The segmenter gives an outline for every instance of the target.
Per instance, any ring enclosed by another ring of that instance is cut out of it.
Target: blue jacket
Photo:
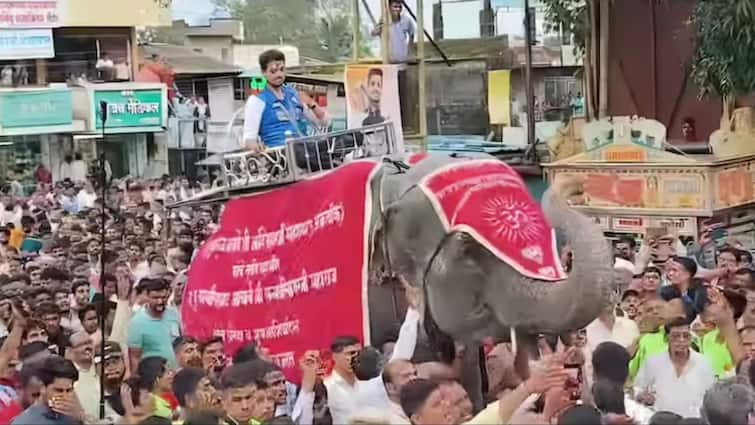
[[[293,88],[288,86],[283,86],[283,99],[279,100],[268,87],[256,96],[265,103],[265,108],[263,112],[260,124],[259,136],[266,147],[279,147],[286,143],[287,134],[294,137],[299,137],[300,134],[306,134],[307,122],[304,116],[304,106],[299,98],[297,91]]]

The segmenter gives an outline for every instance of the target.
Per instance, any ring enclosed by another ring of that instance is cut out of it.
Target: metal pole
[[[391,21],[390,9],[389,0],[381,0],[381,20],[382,24],[381,39],[381,49],[382,63],[387,65],[390,61],[390,42],[389,33]]]
[[[106,310],[107,302],[104,291],[105,279],[105,254],[106,242],[105,238],[106,230],[106,216],[107,178],[105,166],[105,146],[106,126],[108,107],[107,102],[101,101],[99,106],[100,108],[100,118],[102,126],[102,151],[99,158],[101,193],[101,226],[100,230],[101,242],[99,281],[101,295],[100,310],[100,329],[101,333],[100,356],[100,393],[99,416],[101,420],[105,418],[105,361],[106,331]]]
[[[417,24],[418,28],[417,32],[417,54],[419,63],[418,66],[418,102],[419,124],[419,131],[421,147],[423,152],[427,152],[427,143],[426,139],[427,135],[426,100],[426,84],[425,77],[426,73],[425,52],[425,47],[424,40],[425,36],[423,0],[417,0]]]
[[[534,148],[536,140],[535,139],[534,95],[534,88],[532,82],[532,40],[530,24],[531,24],[531,11],[529,5],[529,0],[524,0],[525,15],[524,20],[526,52],[526,66],[525,73],[526,95],[527,119],[527,140],[530,148]]]
[[[352,0],[352,44],[353,42],[352,51],[352,60],[357,63],[359,59],[360,27],[360,21],[359,0]]]

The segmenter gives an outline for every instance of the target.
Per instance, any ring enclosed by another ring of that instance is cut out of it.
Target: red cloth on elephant
[[[457,231],[468,233],[495,255],[523,275],[540,280],[555,281],[565,279],[566,275],[560,263],[554,233],[538,204],[534,201],[520,176],[511,167],[497,160],[474,160],[453,163],[439,169],[421,179],[419,186],[429,199],[448,232]]]

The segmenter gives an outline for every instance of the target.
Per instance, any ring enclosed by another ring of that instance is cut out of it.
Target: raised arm
[[[420,315],[418,311],[419,301],[419,289],[411,286],[403,277],[399,277],[401,283],[404,288],[408,305],[404,321],[400,329],[393,353],[390,360],[409,360],[413,357],[416,345]]]

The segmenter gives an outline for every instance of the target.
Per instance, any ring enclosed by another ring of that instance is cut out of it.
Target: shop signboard
[[[755,160],[720,169],[715,172],[715,189],[714,208],[718,209],[729,208],[750,203],[755,201],[755,175],[753,171],[755,170]]]
[[[52,29],[0,29],[0,60],[36,59],[39,58],[53,58],[55,55]]]
[[[613,208],[661,209],[670,210],[701,210],[706,209],[705,195],[706,189],[704,172],[677,172],[661,169],[652,170],[636,168],[592,168],[578,171],[566,170],[560,173],[581,175],[585,177],[584,189],[585,195],[578,205],[588,207]]]
[[[102,129],[102,121],[100,115],[100,106],[103,101],[107,103],[108,113],[105,128],[116,132],[120,129],[126,131],[130,128],[155,127],[165,127],[166,123],[164,119],[165,100],[164,91],[158,88],[156,89],[112,90],[98,90],[94,92],[94,105],[96,126],[98,130]]]
[[[2,0],[0,3],[0,28],[52,28],[61,26],[60,12],[59,8],[61,0]]]
[[[8,92],[0,94],[0,126],[4,128],[37,127],[69,125],[73,122],[72,101],[71,91],[65,89],[59,90],[23,91]]]
[[[664,228],[668,229],[669,233],[684,236],[697,236],[696,218],[690,217],[663,217],[641,216],[618,216],[614,217],[610,217],[610,227],[602,224],[603,219],[599,224],[596,216],[594,218],[604,231],[610,231],[618,233],[631,233],[642,234],[646,232],[648,228]]]

